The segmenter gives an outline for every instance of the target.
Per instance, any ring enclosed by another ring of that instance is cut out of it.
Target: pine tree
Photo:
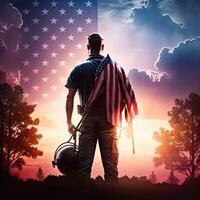
[[[178,178],[174,175],[174,171],[172,170],[171,169],[169,176],[167,180],[167,183],[176,185],[180,182]]]
[[[43,177],[45,176],[43,171],[41,167],[39,167],[37,174],[37,179],[41,181],[45,178]]]
[[[149,177],[149,181],[154,184],[158,182],[156,175],[154,171],[153,170]]]

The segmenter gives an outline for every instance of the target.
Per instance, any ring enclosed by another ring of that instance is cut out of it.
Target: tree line
[[[171,178],[171,182],[178,182],[173,172],[178,172],[184,174],[187,180],[193,181],[200,176],[200,96],[195,93],[191,93],[186,99],[175,99],[174,105],[168,113],[169,118],[169,122],[171,129],[169,130],[162,128],[154,133],[153,139],[159,143],[155,150],[155,156],[153,160],[155,167],[164,165],[167,170],[170,170]],[[37,133],[37,129],[36,127],[39,123],[39,118],[33,119],[31,115],[35,109],[35,105],[30,105],[23,100],[23,89],[19,86],[12,86],[5,82],[0,84],[0,173],[10,173],[11,168],[15,168],[22,170],[25,164],[25,157],[35,159],[39,156],[42,156],[43,152],[37,148],[37,146],[42,135]],[[40,168],[38,175],[38,179],[43,179],[44,177],[43,173]],[[155,179],[154,174],[151,174],[151,180]]]

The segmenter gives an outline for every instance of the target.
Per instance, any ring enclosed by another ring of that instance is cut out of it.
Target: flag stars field
[[[65,90],[65,82],[69,72],[69,68],[76,64],[78,60],[82,60],[86,58],[84,54],[80,52],[86,44],[85,36],[97,31],[97,17],[94,10],[97,10],[97,4],[95,1],[87,0],[82,1],[76,0],[67,0],[63,1],[55,0],[46,1],[38,0],[33,0],[24,2],[23,6],[18,0],[14,4],[22,15],[23,23],[22,31],[21,56],[19,65],[21,74],[21,83],[25,93],[30,94],[27,101],[34,102],[38,101],[38,106],[47,99],[40,96],[48,90],[48,98],[57,98],[61,92],[61,90]],[[75,52],[79,50],[79,54]],[[34,90],[34,95],[31,94]],[[44,79],[45,77],[49,79]],[[50,84],[45,84],[47,82]]]

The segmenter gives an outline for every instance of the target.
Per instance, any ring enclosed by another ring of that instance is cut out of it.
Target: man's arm
[[[75,131],[75,126],[73,125],[71,120],[73,111],[74,99],[75,93],[76,95],[76,90],[72,88],[69,88],[66,102],[66,114],[67,118],[68,130],[71,134]]]

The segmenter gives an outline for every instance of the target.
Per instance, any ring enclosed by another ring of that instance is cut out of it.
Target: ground
[[[124,177],[120,179],[119,183],[115,184],[108,183],[104,183],[101,178],[87,182],[84,181],[75,176],[68,176],[70,177],[62,176],[49,176],[43,181],[39,181],[31,179],[26,181],[19,180],[15,178],[1,178],[1,195],[2,199],[20,199],[18,200],[27,199],[29,200],[32,199],[36,200],[41,199],[52,199],[56,200],[67,199],[79,200],[83,199],[90,200],[113,200],[130,200],[134,199],[139,200],[179,200],[191,200],[200,199],[200,180],[192,183],[187,183],[180,185],[172,185],[165,183],[153,184],[146,180],[144,180],[134,177],[130,179]]]

